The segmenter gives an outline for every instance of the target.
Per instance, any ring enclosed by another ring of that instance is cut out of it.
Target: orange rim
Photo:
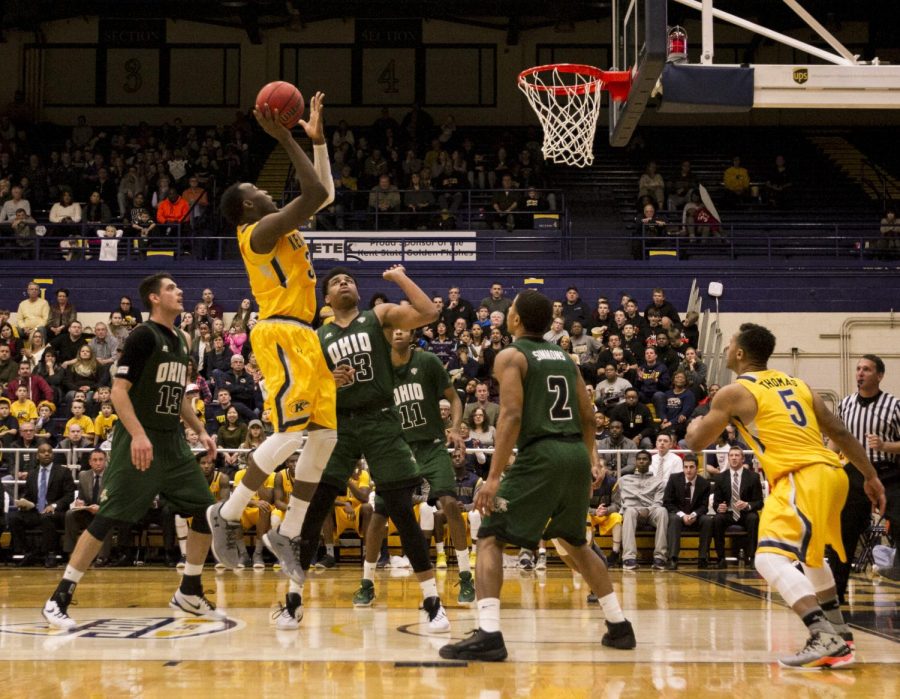
[[[540,92],[548,92],[558,96],[562,96],[571,94],[582,95],[600,90],[608,90],[613,100],[621,101],[627,98],[631,83],[631,71],[605,71],[594,66],[583,64],[548,64],[532,67],[521,71],[518,77],[518,83],[525,88]],[[529,81],[528,78],[544,72],[550,72],[555,71],[562,73],[578,74],[591,79],[587,82],[571,86],[549,86]]]

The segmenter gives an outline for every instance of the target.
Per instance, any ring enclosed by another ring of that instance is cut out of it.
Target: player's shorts
[[[337,537],[344,531],[352,530],[361,536],[365,536],[365,532],[359,532],[359,515],[361,504],[357,503],[353,503],[353,514],[349,515],[342,503],[335,505],[334,511],[335,519],[335,533]]]
[[[586,543],[585,525],[590,499],[590,490],[592,479],[589,455],[582,438],[569,440],[549,438],[534,442],[520,451],[514,464],[501,481],[495,501],[495,510],[483,519],[479,532],[479,538],[494,536],[501,541],[528,549],[536,549],[541,539],[560,538],[577,547]]]
[[[446,446],[442,441],[418,441],[409,444],[418,465],[422,477],[428,481],[430,487],[429,496],[429,503],[443,496],[453,496],[455,500],[456,490],[456,481],[451,459]]]
[[[399,416],[390,406],[342,412],[339,417],[337,430],[338,440],[320,479],[344,492],[360,458],[366,458],[372,479],[382,491],[414,486],[422,480],[416,460],[409,446],[403,439]]]
[[[140,471],[133,465],[131,455],[131,436],[125,429],[117,429],[114,434],[108,466],[104,474],[99,513],[110,519],[134,523],[142,519],[158,494],[167,501],[175,513],[185,516],[205,516],[205,509],[214,502],[208,483],[181,430],[169,431],[144,429],[153,449],[153,459],[148,469]]]
[[[823,464],[817,464],[800,469],[781,478],[773,486],[760,515],[758,553],[776,553],[815,567],[821,567],[824,563],[824,552],[827,545],[831,546],[842,561],[847,561],[841,535],[841,514],[848,492],[848,479],[843,469]]]
[[[314,330],[301,321],[288,318],[275,317],[259,321],[252,331],[253,350],[264,380],[265,393],[264,408],[270,410],[271,418],[276,432],[302,431],[311,423],[333,430],[337,424],[335,412],[336,400],[336,385],[323,355],[320,342]]]
[[[600,534],[603,535],[609,535],[615,527],[623,523],[623,518],[622,514],[616,512],[603,516],[599,516],[593,515],[589,517],[589,523],[593,526],[597,527]]]

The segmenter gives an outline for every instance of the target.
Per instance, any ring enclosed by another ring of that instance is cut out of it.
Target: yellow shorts
[[[842,542],[840,516],[848,491],[848,479],[843,469],[821,464],[803,468],[787,475],[775,483],[760,515],[758,552],[776,553],[815,567],[821,567],[824,563],[824,553],[826,545],[830,545],[843,562],[847,559]]]
[[[259,521],[259,508],[255,507],[246,507],[241,514],[241,524],[244,530],[256,527]]]
[[[607,535],[618,525],[622,524],[623,520],[623,516],[618,512],[603,516],[598,516],[594,515],[590,516],[590,523],[598,528],[599,533],[602,535]]]
[[[335,536],[339,537],[342,532],[350,530],[355,531],[359,536],[364,536],[365,532],[359,532],[359,518],[360,504],[354,504],[353,509],[353,516],[349,515],[342,504],[336,504],[334,509],[335,523]]]
[[[252,330],[253,349],[264,380],[265,396],[264,408],[268,409],[276,432],[302,431],[311,423],[327,428],[336,429],[336,387],[333,376],[326,363],[317,334],[308,326],[296,320],[276,318],[260,321]]]

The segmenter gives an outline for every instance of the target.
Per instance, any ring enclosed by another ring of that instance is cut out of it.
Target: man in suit
[[[744,468],[744,455],[740,447],[734,446],[728,452],[728,469],[717,475],[715,479],[714,502],[715,518],[714,529],[715,543],[718,560],[717,567],[721,569],[726,568],[724,537],[728,526],[738,526],[746,530],[748,539],[747,548],[745,552],[747,566],[752,566],[756,548],[759,519],[758,512],[763,508],[763,498],[760,477],[754,471]]]
[[[74,548],[76,542],[82,531],[87,528],[99,509],[100,501],[100,496],[103,490],[103,474],[107,465],[107,454],[99,448],[91,452],[89,458],[90,469],[80,472],[78,480],[78,489],[79,497],[73,502],[73,508],[65,512],[65,534],[63,544],[64,553],[70,554]],[[103,546],[98,556],[98,564],[109,559],[112,534],[112,529],[103,542]]]
[[[42,444],[37,451],[37,466],[29,472],[22,495],[16,502],[18,510],[9,514],[8,527],[11,533],[13,553],[25,556],[17,565],[30,565],[37,559],[33,552],[26,552],[26,529],[40,527],[42,534],[41,552],[45,557],[45,567],[55,567],[59,540],[57,529],[63,526],[65,514],[74,498],[74,482],[68,469],[55,463],[52,447],[48,444]]]
[[[706,514],[711,490],[710,482],[697,476],[698,468],[696,457],[690,453],[683,456],[683,473],[676,473],[669,476],[663,498],[663,503],[668,511],[668,527],[667,536],[670,558],[667,566],[669,570],[676,570],[678,566],[678,557],[680,550],[680,539],[683,529],[700,532],[698,568],[708,568],[709,546],[713,528],[713,517]]]

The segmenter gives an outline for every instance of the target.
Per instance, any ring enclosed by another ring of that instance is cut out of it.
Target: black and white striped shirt
[[[871,449],[867,445],[866,435],[875,434],[885,442],[900,442],[900,400],[886,392],[880,392],[874,400],[860,397],[858,393],[847,395],[839,404],[838,415],[849,431],[865,447],[867,455],[873,463],[897,463],[897,455]]]

